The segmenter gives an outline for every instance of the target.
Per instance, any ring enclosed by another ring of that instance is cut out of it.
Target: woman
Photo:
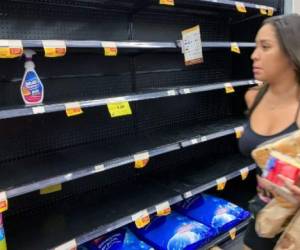
[[[245,100],[248,108],[249,120],[245,127],[243,136],[239,142],[240,149],[243,154],[250,156],[251,151],[258,145],[270,139],[296,130],[300,128],[300,41],[300,16],[296,14],[284,16],[278,16],[266,19],[257,34],[256,39],[256,48],[251,57],[253,61],[253,71],[255,79],[265,82],[262,86],[253,88],[247,91],[245,95]],[[278,238],[270,239],[260,238],[255,231],[255,219],[253,219],[248,226],[244,239],[245,249],[262,250],[273,249]],[[271,200],[272,195],[258,187],[258,195],[250,202],[249,209],[255,214],[267,204]],[[286,182],[286,184],[295,191],[296,186]]]

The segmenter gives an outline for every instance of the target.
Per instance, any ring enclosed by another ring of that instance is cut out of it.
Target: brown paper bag
[[[258,214],[256,220],[255,228],[257,233],[260,237],[267,238],[273,238],[284,230],[285,227],[290,220],[298,209],[298,205],[295,205],[288,202],[283,202],[281,199],[280,201],[274,198],[271,202],[264,207]]]
[[[300,248],[300,210],[298,210],[298,211],[289,224],[283,234],[278,241],[274,249],[275,250],[299,250]]]
[[[264,168],[269,158],[271,150],[272,151],[277,151],[288,156],[294,157],[298,157],[300,153],[300,130],[297,130],[297,131],[269,140],[262,144],[252,151],[252,156],[255,161],[260,168]]]

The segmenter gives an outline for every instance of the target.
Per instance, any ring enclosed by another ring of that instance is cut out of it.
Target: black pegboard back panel
[[[59,8],[54,6],[41,6],[37,4],[5,3],[1,3],[0,8],[1,16],[0,39],[57,39],[90,40],[128,40],[128,16],[124,14],[107,13],[105,10],[101,12],[83,9],[75,9],[63,7]]]
[[[53,113],[45,115],[19,118],[15,119],[2,120],[0,123],[1,130],[0,135],[1,139],[0,146],[1,151],[0,156],[1,161],[49,152],[61,150],[64,148],[99,141],[104,141],[108,142],[117,136],[131,135],[135,134],[134,116],[128,116],[111,119],[107,109],[108,108],[104,106],[84,110],[84,113],[80,116],[68,118],[64,112]],[[134,106],[132,105],[133,112],[135,112]]]
[[[215,121],[231,117],[237,116],[238,112],[242,113],[243,105],[237,108],[234,103],[235,99],[233,96],[224,94],[224,90],[219,91],[207,92],[196,94],[183,96],[171,97],[158,100],[144,101],[137,106],[136,114],[138,118],[137,123],[137,128],[140,134],[151,132],[152,133],[165,129],[167,130],[173,128],[183,128],[189,125],[196,124],[203,124],[209,121]],[[235,93],[237,99],[242,99],[243,97]]]
[[[229,20],[228,18],[224,18],[220,16],[212,16],[214,17],[206,16],[184,15],[174,14],[170,15],[170,14],[152,14],[145,15],[147,14],[135,16],[134,23],[133,39],[137,40],[158,41],[164,41],[177,40],[181,39],[181,31],[192,27],[196,25],[200,25],[201,37],[203,41],[223,41],[229,39],[229,28],[228,24]],[[149,33],[149,26],[154,31]]]
[[[159,55],[155,54],[151,55],[142,55],[136,58],[137,70],[136,80],[137,84],[137,89],[152,88],[160,88],[174,86],[199,85],[204,84],[211,84],[230,80],[231,76],[231,70],[232,57],[230,51],[226,50],[205,51],[203,56],[204,58],[204,63],[197,65],[186,67],[184,64],[184,59],[182,54],[167,54]]]

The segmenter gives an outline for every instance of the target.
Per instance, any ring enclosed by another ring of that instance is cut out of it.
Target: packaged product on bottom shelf
[[[151,219],[151,223],[145,227],[138,230],[133,223],[131,226],[131,228],[136,235],[143,240],[153,247],[157,250],[193,250],[203,246],[213,239],[216,234],[215,230],[187,217],[177,213],[178,212],[173,212],[169,215],[164,217],[152,216]]]
[[[1,212],[0,214],[0,250],[7,250],[5,235],[4,231],[3,222],[3,217]]]
[[[84,244],[81,246],[79,246],[78,250],[153,250],[155,249],[151,247],[142,241],[137,238],[128,228],[122,228],[113,232],[102,236],[89,242]]]
[[[174,206],[174,210],[195,220],[202,223],[207,226],[214,228],[219,234],[222,233],[227,232],[234,227],[239,224],[243,221],[250,217],[250,213],[234,204],[220,198],[215,197],[210,195],[202,194],[197,196],[192,197],[179,203]]]

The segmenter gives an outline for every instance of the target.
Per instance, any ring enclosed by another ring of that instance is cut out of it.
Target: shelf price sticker
[[[0,213],[2,213],[6,211],[7,209],[8,211],[8,202],[6,192],[0,192]]]
[[[189,88],[184,88],[183,91],[184,94],[190,94],[191,93],[191,89]]]
[[[189,191],[184,194],[184,198],[187,199],[193,196],[192,192],[190,191]]]
[[[261,5],[259,8],[260,10],[260,14],[263,15],[267,15],[268,14],[268,10],[266,6]]]
[[[237,127],[234,129],[235,131],[236,138],[239,139],[242,137],[244,131],[244,127],[242,126],[238,127]]]
[[[237,42],[232,42],[231,45],[231,52],[239,54],[241,54],[241,52],[239,46]]]
[[[77,248],[77,244],[75,239],[72,240],[61,245],[53,249],[56,250],[76,250]]]
[[[0,58],[14,58],[22,56],[23,52],[23,48],[22,41],[20,40],[0,40]]]
[[[235,4],[237,11],[243,13],[247,13],[247,10],[244,4],[245,3],[239,2],[235,2]]]
[[[111,117],[113,118],[123,116],[132,115],[132,111],[129,102],[127,101],[123,98],[110,98],[107,103],[107,107]]]
[[[174,0],[160,0],[159,3],[161,5],[163,5],[174,6],[175,4]]]
[[[227,181],[226,177],[222,177],[222,178],[216,180],[217,186],[217,190],[220,191],[224,190],[226,185]]]
[[[55,57],[61,57],[66,55],[67,49],[66,42],[62,40],[43,40],[42,42],[44,50],[45,56],[46,57],[54,58]]]
[[[195,139],[191,139],[190,141],[192,145],[199,143],[197,138],[193,138]]]
[[[101,44],[104,49],[104,55],[107,56],[117,56],[118,52],[118,50],[117,46],[115,42],[101,42]]]
[[[273,16],[274,12],[274,8],[270,7],[268,7],[267,12],[268,17],[269,16]]]
[[[93,173],[97,173],[105,171],[105,167],[104,164],[98,164],[100,165],[96,165],[94,168]]]
[[[52,193],[57,192],[62,190],[62,184],[54,184],[56,185],[52,185],[42,189],[40,189],[40,195],[43,195]]]
[[[37,107],[32,107],[32,113],[35,114],[42,114],[46,112],[46,111],[44,106],[35,106]]]
[[[144,227],[150,223],[150,217],[147,210],[145,210],[147,209],[143,210],[133,215],[132,216],[132,221],[135,222],[136,227],[139,229]]]
[[[206,142],[208,140],[206,136],[202,136],[201,138],[201,142]]]
[[[231,83],[225,83],[224,86],[226,94],[230,94],[235,92],[235,90]]]
[[[236,228],[232,228],[229,232],[229,233],[231,240],[234,240],[236,237],[237,229]]]
[[[66,103],[65,106],[66,113],[68,117],[76,116],[82,114],[83,112],[81,108],[81,106],[79,102],[69,102],[71,103]]]
[[[134,155],[135,164],[135,168],[139,169],[142,168],[143,168],[148,164],[149,160],[150,157],[149,152],[144,152],[140,153]]]
[[[249,174],[249,169],[250,168],[246,167],[242,169],[241,168],[240,172],[242,180],[246,180]]]
[[[170,205],[168,201],[165,202],[157,205],[156,204],[156,208],[157,216],[166,216],[170,214],[171,213],[171,209]]]
[[[182,41],[181,45],[182,47],[182,51],[184,55],[185,64],[186,66],[190,65],[199,64],[203,62],[202,41],[201,42],[200,26],[198,25],[188,29],[182,31]]]

